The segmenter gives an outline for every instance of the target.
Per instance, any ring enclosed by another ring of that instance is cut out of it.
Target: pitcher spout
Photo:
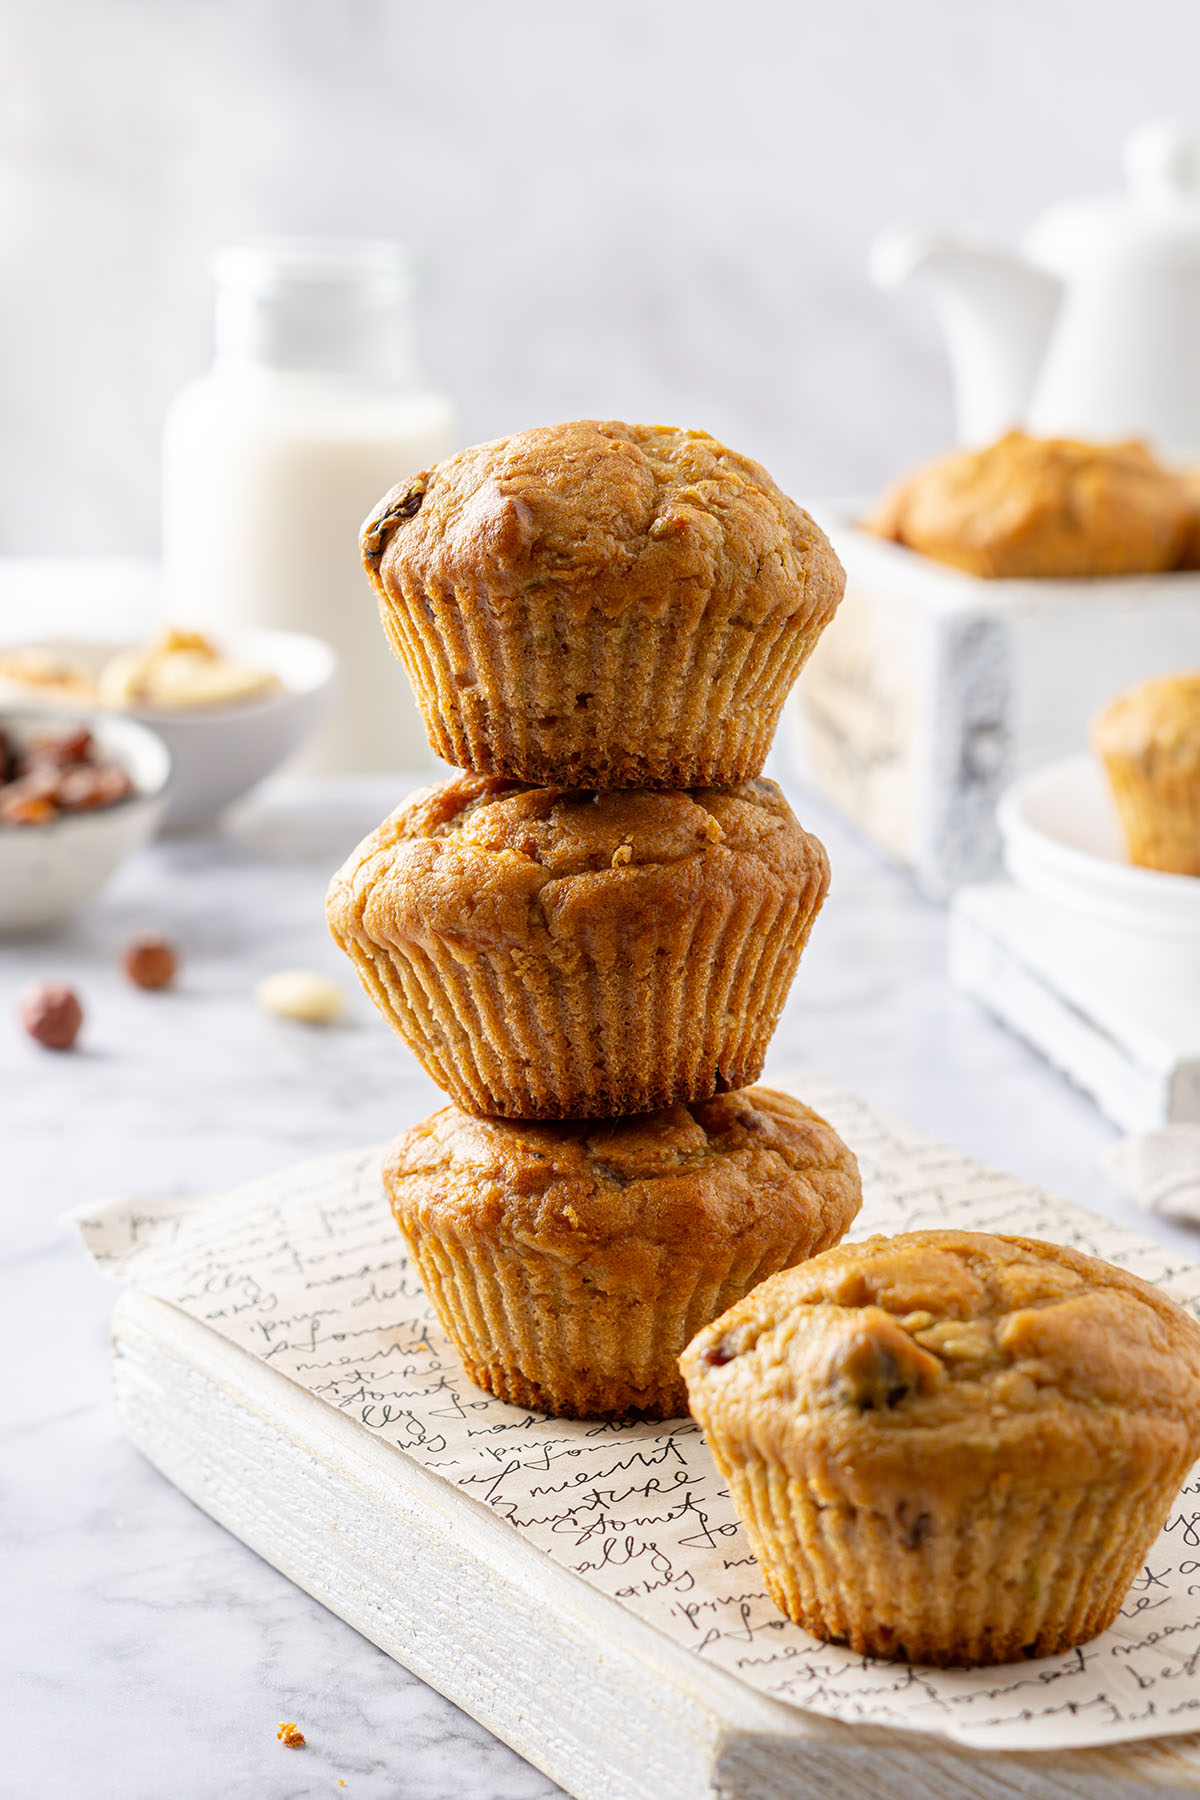
[[[945,332],[955,384],[959,438],[968,445],[989,442],[1024,421],[1063,292],[1061,280],[997,245],[934,227],[898,223],[885,230],[873,247],[868,268],[878,286],[892,288],[915,276],[927,281]]]

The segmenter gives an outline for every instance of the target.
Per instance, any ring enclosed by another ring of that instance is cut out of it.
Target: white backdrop
[[[167,398],[207,357],[210,297],[202,259],[217,242],[268,230],[374,232],[403,236],[423,257],[422,334],[428,370],[460,400],[466,440],[582,413],[705,426],[754,455],[800,494],[871,487],[950,434],[949,383],[932,319],[919,295],[876,295],[863,267],[875,231],[896,214],[963,219],[1010,237],[1047,201],[1115,185],[1123,136],[1149,116],[1200,117],[1200,6],[1180,0],[587,0],[0,0],[0,553],[152,552],[157,542],[158,429]]]

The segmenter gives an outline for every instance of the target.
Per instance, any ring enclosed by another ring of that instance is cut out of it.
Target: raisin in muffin
[[[1151,680],[1121,695],[1098,715],[1092,724],[1092,743],[1107,772],[1132,862],[1144,867],[1200,877],[1200,672]]]
[[[438,1083],[467,1111],[523,1118],[603,1117],[655,1108],[745,1086],[756,1078],[804,944],[828,886],[824,847],[801,828],[776,784],[757,779],[723,791],[609,793],[526,787],[497,778],[461,775],[417,793],[354,851],[331,885],[326,910],[333,936],[354,962],[366,989]]]
[[[687,1411],[678,1353],[700,1327],[766,1275],[836,1243],[859,1210],[860,1186],[855,1159],[832,1128],[795,1098],[764,1089],[750,1090],[619,1120],[528,1124],[478,1119],[447,1106],[397,1140],[385,1159],[384,1180],[393,1211],[440,1317],[473,1381],[506,1401],[558,1415],[669,1417]]]
[[[1132,1275],[1074,1250],[1028,1239],[930,1230],[842,1246],[770,1279],[698,1335],[681,1358],[692,1409],[731,1488],[772,1595],[783,1612],[820,1638],[847,1642],[856,1651],[932,1664],[981,1664],[1064,1651],[1110,1625],[1200,1448],[1200,1326],[1169,1298]]]
[[[534,783],[612,787],[726,785],[759,774],[788,690],[841,596],[844,574],[822,531],[758,466],[700,431],[579,421],[520,433],[464,451],[387,494],[362,527],[362,553],[391,643],[413,681],[433,747],[452,764]]]
[[[902,480],[864,522],[870,530],[974,575],[991,578],[1086,577],[1163,571],[1176,566],[1188,535],[1192,510],[1182,483],[1140,443],[1094,444],[1065,439],[1038,439],[1013,431],[985,449],[953,451]]]

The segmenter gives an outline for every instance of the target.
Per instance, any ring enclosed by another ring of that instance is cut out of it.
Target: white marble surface
[[[91,913],[64,937],[0,945],[0,1114],[4,1119],[3,1428],[0,1500],[7,1629],[0,1638],[0,1687],[8,1699],[0,1793],[156,1800],[288,1800],[345,1794],[352,1800],[532,1800],[558,1792],[554,1785],[277,1574],[185,1501],[120,1437],[106,1403],[106,1322],[115,1296],[86,1262],[61,1212],[108,1195],[211,1190],[294,1160],[391,1133],[436,1104],[437,1092],[357,993],[346,1025],[323,1031],[272,1021],[256,1011],[249,992],[257,976],[287,964],[318,968],[350,981],[324,931],[321,901],[330,870],[407,785],[373,778],[319,788],[282,785],[222,837],[166,842],[126,867]],[[944,918],[799,793],[796,808],[828,841],[835,881],[773,1048],[775,1064],[811,1064],[971,1151],[1200,1255],[1200,1233],[1135,1216],[1097,1172],[1097,1155],[1112,1136],[1091,1105],[948,986],[943,971]],[[23,983],[50,976],[76,985],[88,1015],[78,1052],[54,1057],[22,1037],[12,1007]],[[168,932],[186,959],[177,991],[149,996],[130,988],[115,966],[122,940],[143,925]],[[274,1740],[278,1720],[299,1720],[309,1748],[289,1753]]]

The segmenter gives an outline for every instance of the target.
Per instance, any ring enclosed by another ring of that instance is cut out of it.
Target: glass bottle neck
[[[410,312],[411,274],[408,258],[397,244],[314,243],[300,240],[253,245],[218,252],[212,265],[217,284],[214,324],[214,368],[218,373],[264,371],[338,377],[360,383],[394,387],[412,387],[419,379]]]

